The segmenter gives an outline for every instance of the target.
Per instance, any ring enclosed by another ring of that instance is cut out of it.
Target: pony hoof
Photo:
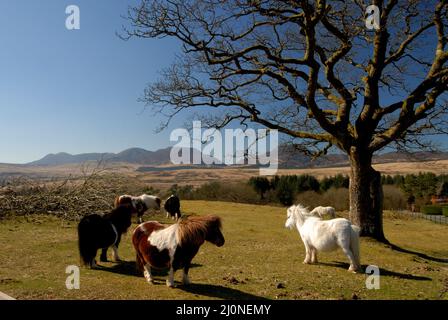
[[[360,268],[354,268],[350,267],[348,270],[348,271],[356,274],[357,273],[362,273],[362,269]]]
[[[311,264],[311,262],[309,261],[303,261],[303,264]]]
[[[171,288],[175,288],[176,287],[175,284],[168,281],[166,283],[167,287]]]

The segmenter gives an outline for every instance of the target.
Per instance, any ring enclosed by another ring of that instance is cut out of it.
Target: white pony
[[[335,210],[333,207],[329,206],[326,207],[320,206],[316,207],[310,212],[310,215],[317,216],[321,217],[322,218],[326,215],[327,215],[332,219],[334,219],[336,217]]]
[[[352,224],[349,220],[342,218],[338,218],[330,220],[323,220],[319,217],[311,216],[308,209],[299,204],[291,206],[287,211],[287,219],[284,226],[291,229],[295,226],[298,230],[306,248],[305,264],[313,263],[317,263],[317,251],[332,251],[340,247],[346,255],[350,262],[350,266],[348,270],[354,272],[361,271],[361,267],[359,253],[359,236],[360,228]]]
[[[138,223],[143,223],[143,215],[146,211],[151,209],[160,210],[161,200],[158,196],[144,194],[139,196],[126,195],[116,196],[114,203],[115,207],[126,203],[131,204],[137,214],[138,219]]]

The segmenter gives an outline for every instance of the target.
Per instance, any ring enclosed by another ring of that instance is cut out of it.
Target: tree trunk
[[[361,227],[361,236],[365,236],[374,238],[382,242],[388,242],[385,237],[383,231],[382,215],[383,205],[383,193],[381,181],[381,174],[372,168],[372,155],[370,152],[357,147],[352,147],[349,156],[351,165],[350,182],[349,193],[350,191],[350,218],[353,223]]]

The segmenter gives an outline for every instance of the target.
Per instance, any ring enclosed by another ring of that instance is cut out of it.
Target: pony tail
[[[359,236],[361,229],[361,228],[355,225],[351,225],[350,245],[350,248],[353,254],[358,268],[361,269],[360,254],[360,249]]]
[[[137,251],[136,256],[136,269],[138,273],[142,273],[143,271],[143,263],[142,258],[141,258],[139,253]]]
[[[85,220],[81,220],[78,226],[78,245],[80,257],[80,261],[82,265],[90,266],[96,254],[96,250],[93,249],[91,243],[89,226],[85,222]]]

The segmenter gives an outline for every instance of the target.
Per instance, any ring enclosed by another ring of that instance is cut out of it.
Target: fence
[[[448,217],[447,217],[443,215],[429,215],[418,212],[413,212],[406,210],[402,210],[404,211],[397,211],[397,213],[405,215],[414,217],[415,218],[425,219],[440,224],[447,224],[448,226]]]

